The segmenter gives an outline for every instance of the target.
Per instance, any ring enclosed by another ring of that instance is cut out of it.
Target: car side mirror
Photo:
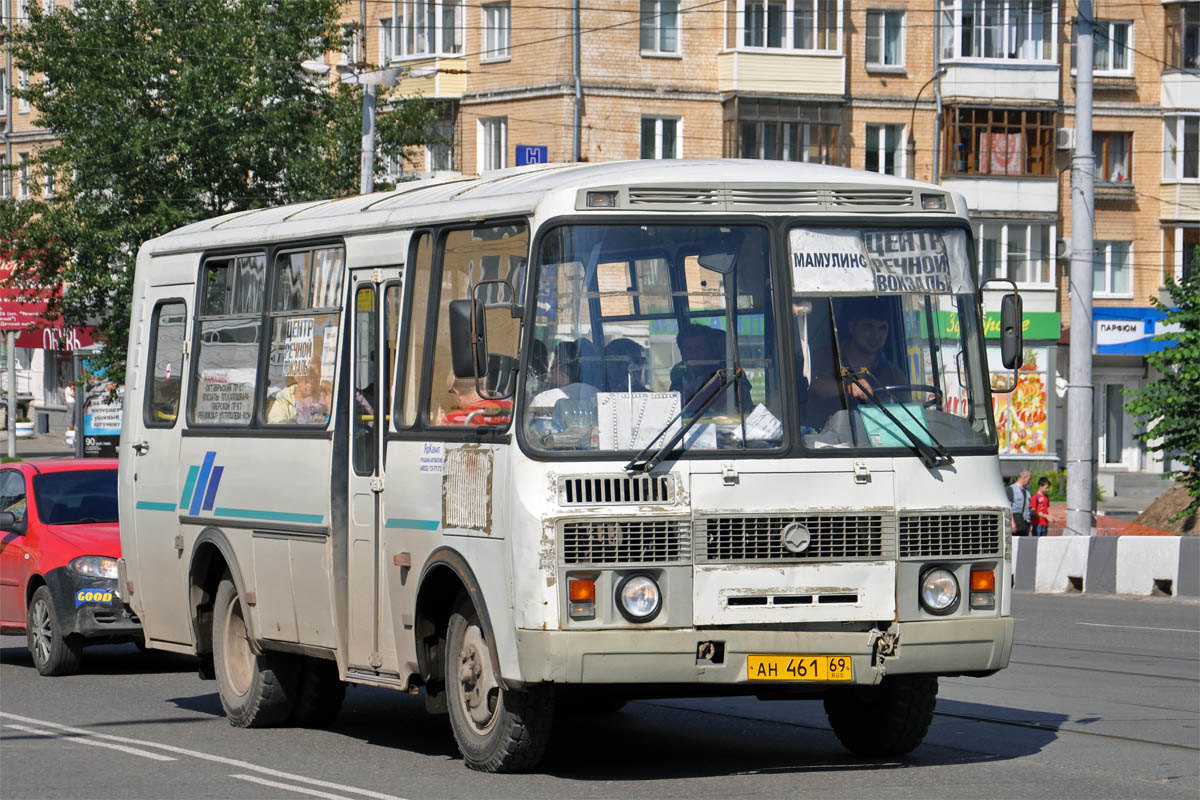
[[[18,516],[13,512],[10,511],[0,512],[0,531],[15,533],[20,535],[24,535],[27,529],[26,518],[24,515]]]
[[[1001,302],[1001,359],[1005,368],[1015,370],[1021,368],[1023,361],[1023,337],[1022,300],[1017,293],[1003,295]]]
[[[449,319],[452,367],[455,378],[478,378],[487,376],[487,352],[483,302],[479,300],[462,299],[451,301],[449,305]]]

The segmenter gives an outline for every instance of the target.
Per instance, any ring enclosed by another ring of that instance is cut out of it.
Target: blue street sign
[[[521,166],[533,164],[548,163],[548,146],[526,145],[516,145],[516,166]]]

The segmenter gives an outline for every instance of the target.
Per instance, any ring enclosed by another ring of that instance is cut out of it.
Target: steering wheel
[[[942,395],[940,389],[932,385],[920,384],[899,384],[882,387],[882,391],[886,392],[894,396],[898,393],[906,392],[915,393],[923,393],[931,396],[922,403],[925,409],[940,409],[942,406]]]

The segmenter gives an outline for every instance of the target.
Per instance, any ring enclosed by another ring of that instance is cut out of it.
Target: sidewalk
[[[74,449],[66,444],[64,431],[58,430],[50,433],[23,439],[19,437],[16,441],[16,455],[23,460],[71,457],[75,455]],[[0,456],[8,456],[8,431],[0,428]]]

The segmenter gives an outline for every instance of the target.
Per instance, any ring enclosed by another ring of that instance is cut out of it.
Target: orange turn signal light
[[[973,592],[991,592],[995,590],[995,575],[994,570],[973,570],[970,575],[970,590]]]
[[[571,578],[569,581],[569,598],[572,603],[595,603],[595,578]]]

